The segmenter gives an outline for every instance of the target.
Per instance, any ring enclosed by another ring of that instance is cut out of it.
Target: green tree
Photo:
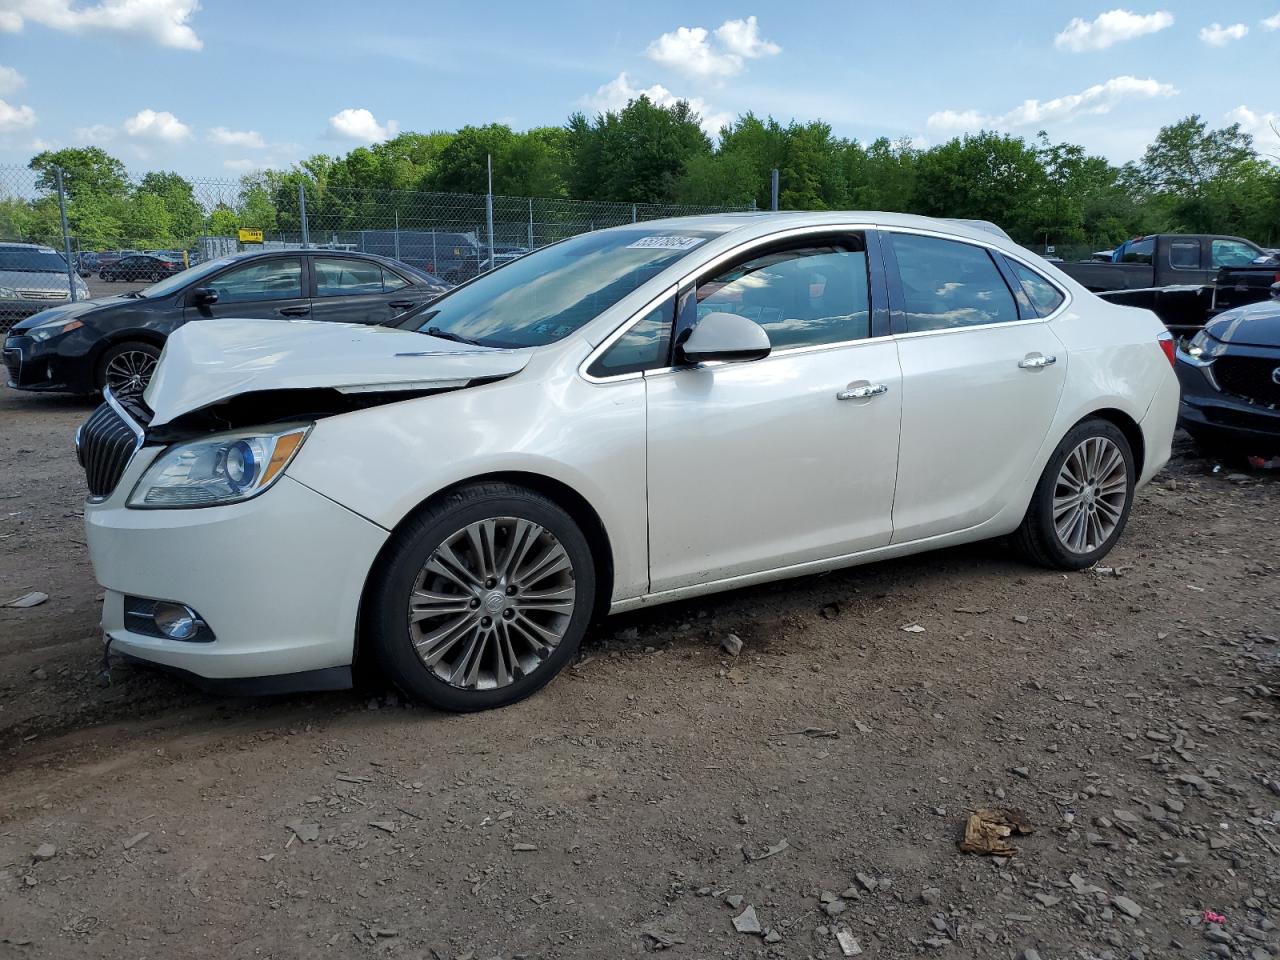
[[[122,196],[128,191],[128,178],[123,163],[97,147],[84,147],[39,152],[29,162],[27,166],[38,174],[36,186],[43,190],[54,190],[56,186],[55,169],[60,167],[65,173],[64,187],[68,196],[73,199],[90,194],[110,196]]]
[[[1164,211],[1171,227],[1190,232],[1215,232],[1215,228],[1231,221],[1219,207],[1220,201],[1231,194],[1240,181],[1257,172],[1248,165],[1256,159],[1251,136],[1241,131],[1237,123],[1215,131],[1197,114],[1162,128],[1143,155],[1139,169],[1156,202]]]
[[[176,173],[168,172],[149,172],[141,180],[134,194],[135,201],[147,196],[157,197],[161,202],[169,219],[169,231],[175,244],[182,247],[190,246],[203,229],[205,217],[203,209],[195,198],[194,189],[191,183]]]

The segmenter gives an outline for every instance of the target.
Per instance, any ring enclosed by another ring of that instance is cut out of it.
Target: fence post
[[[69,287],[69,297],[72,302],[77,301],[76,276],[76,269],[72,262],[71,243],[67,218],[63,171],[60,167],[55,167],[54,171],[58,200],[61,228]]]
[[[779,211],[779,170],[775,167],[771,172],[771,210],[775,212]]]
[[[533,198],[529,198],[528,203],[528,247],[531,252],[534,248],[534,231],[533,208]]]
[[[488,191],[486,195],[486,217],[488,238],[489,270],[493,269],[495,265],[494,242],[493,234],[494,230],[493,215],[493,196],[492,163],[491,155],[487,155],[488,177]]]
[[[298,189],[300,220],[302,247],[305,249],[309,248],[309,233],[305,199],[304,183],[299,182]]]
[[[637,215],[637,205],[633,203],[632,206],[632,223],[634,224],[638,222]]]
[[[397,209],[395,213],[394,254],[394,258],[399,261],[400,257],[399,218]]]

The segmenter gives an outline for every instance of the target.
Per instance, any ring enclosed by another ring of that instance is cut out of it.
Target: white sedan
[[[85,515],[95,574],[105,590],[103,625],[111,651],[169,666],[210,685],[262,691],[349,686],[356,657],[375,663],[405,692],[445,710],[504,706],[539,689],[570,661],[591,624],[603,614],[1008,534],[1031,560],[1060,569],[1082,569],[1106,555],[1123,531],[1137,490],[1167,462],[1179,403],[1172,340],[1152,313],[1106,303],[990,226],[881,213],[795,213],[678,218],[578,235],[483,275],[388,328],[300,321],[219,319],[185,326],[171,337],[143,402],[107,398],[77,435],[90,492]]]

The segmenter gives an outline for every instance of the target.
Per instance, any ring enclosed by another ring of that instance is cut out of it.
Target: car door
[[[222,318],[306,319],[311,314],[311,300],[305,293],[307,287],[302,256],[295,254],[253,259],[233,266],[187,291],[184,309],[184,320]],[[217,296],[212,302],[196,292],[208,290]]]
[[[1060,290],[1040,276],[1044,288],[1034,294],[1049,310],[1037,310],[1012,274],[1006,279],[1007,261],[979,243],[909,232],[888,232],[884,244],[902,377],[902,418],[896,494],[893,509],[893,543],[907,542],[969,528],[993,517],[1025,480],[1054,418],[1065,379],[1068,356],[1045,317],[1053,317],[1066,300]]]
[[[316,255],[312,261],[315,288],[312,297],[312,315],[314,319],[353,323],[379,324],[385,323],[424,301],[427,297],[418,295],[406,279],[374,261],[348,257]]]
[[[651,591],[656,592],[798,565],[881,546],[889,542],[898,439],[900,376],[895,345],[887,334],[887,312],[873,309],[884,304],[883,266],[878,255],[869,257],[866,233],[849,233],[759,248],[709,268],[683,296],[676,338],[710,312],[740,313],[757,322],[770,335],[772,354],[752,362],[673,366],[646,372],[650,562]]]

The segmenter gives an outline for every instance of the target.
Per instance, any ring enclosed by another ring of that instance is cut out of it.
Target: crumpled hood
[[[135,298],[127,298],[123,296],[114,296],[65,303],[44,309],[14,324],[11,330],[15,333],[23,333],[36,326],[56,320],[71,320],[101,308],[128,302],[137,302]]]
[[[531,356],[531,350],[509,350],[460,344],[414,332],[385,327],[326,322],[266,319],[211,319],[189,322],[170,335],[144,398],[154,415],[150,426],[161,426],[179,416],[246,392],[328,388],[346,392],[457,388],[471,382],[509,376],[524,368]]]
[[[1205,328],[1209,335],[1222,342],[1241,346],[1280,347],[1280,301],[1272,299],[1235,308],[1224,312],[1205,324]]]

